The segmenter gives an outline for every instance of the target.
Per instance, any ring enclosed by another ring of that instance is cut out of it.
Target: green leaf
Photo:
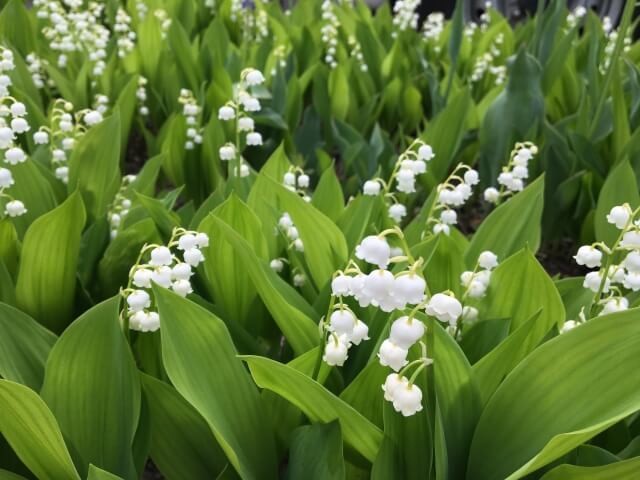
[[[105,471],[93,465],[90,465],[87,477],[87,480],[122,480],[122,478],[118,476]]]
[[[42,396],[56,416],[65,436],[73,447],[74,459],[82,475],[86,475],[90,463],[129,480],[136,477],[132,453],[132,446],[139,419],[140,407],[140,385],[135,363],[127,342],[121,330],[119,315],[120,297],[113,297],[87,311],[65,330],[51,351],[46,368]]]
[[[621,232],[614,225],[609,223],[606,218],[612,207],[628,202],[633,210],[640,205],[640,197],[637,180],[633,169],[630,165],[629,161],[624,160],[615,167],[608,175],[601,190],[598,198],[595,216],[595,228],[596,240],[604,242],[611,247]]]
[[[486,250],[493,251],[501,262],[527,245],[534,253],[538,248],[540,243],[542,210],[543,210],[544,176],[543,175],[522,191],[499,206],[483,221],[474,236],[465,256],[467,266],[472,267],[476,262],[480,254]]]
[[[541,480],[617,480],[635,477],[640,469],[640,456],[627,460],[601,466],[587,467],[568,465],[559,465],[544,475]]]
[[[332,69],[329,73],[328,83],[327,84],[332,116],[339,120],[345,120],[346,117],[349,110],[350,94],[349,83],[345,73],[345,66],[339,66],[338,68]]]
[[[59,428],[53,415],[39,396],[32,390],[19,384],[6,380],[0,380],[0,406],[3,413],[0,417],[0,431],[23,463],[41,480],[80,480],[79,476],[75,469]]]
[[[71,154],[69,161],[69,193],[77,189],[81,192],[87,211],[89,219],[94,220],[105,215],[113,198],[120,187],[120,113],[116,109],[113,114],[106,118],[99,124],[91,128],[78,142]]]
[[[19,307],[54,332],[61,332],[71,319],[74,302],[77,263],[82,231],[85,223],[85,211],[80,194],[76,191],[60,206],[37,219],[28,229],[24,239],[16,289],[16,299]]]
[[[541,68],[536,59],[526,52],[522,45],[509,70],[507,86],[498,96],[489,108],[482,123],[479,134],[481,151],[480,160],[480,177],[492,183],[497,178],[501,165],[506,164],[508,155],[516,141],[522,141],[529,137],[531,131],[536,129],[542,120],[544,113],[544,100],[541,88]]]
[[[242,262],[243,267],[248,273],[262,300],[278,326],[297,355],[301,354],[317,346],[318,340],[317,324],[315,320],[316,314],[296,290],[283,280],[277,273],[272,270],[265,260],[259,259],[253,251],[250,244],[232,228],[220,219],[211,215],[208,220],[220,235],[234,247],[234,256]]]
[[[3,44],[8,44],[17,48],[20,53],[24,56],[32,52],[36,51],[36,43],[35,26],[24,2],[17,0],[9,0],[0,13],[0,36]]]
[[[565,318],[565,312],[562,300],[553,282],[529,250],[523,250],[498,266],[493,273],[487,294],[480,306],[480,310],[486,318],[509,318],[511,335],[498,347],[472,367],[479,377],[478,385],[485,400],[492,393],[501,379],[537,346],[554,325],[561,326]],[[517,339],[512,342],[512,336]]]
[[[476,480],[495,479],[517,479],[548,464],[640,408],[640,373],[637,369],[620,368],[620,365],[633,365],[640,354],[640,325],[637,320],[639,310],[633,309],[625,312],[596,318],[569,332],[555,338],[538,348],[511,373],[489,401],[479,421],[471,448],[467,478]]]
[[[264,227],[270,231],[276,226],[279,215],[283,212],[288,212],[294,224],[297,228],[304,245],[304,256],[308,265],[312,280],[317,289],[321,289],[331,278],[335,270],[344,266],[348,255],[346,242],[343,234],[333,222],[322,213],[293,192],[289,191],[282,185],[261,173],[253,186],[248,203],[251,207],[257,202],[266,202],[276,209],[277,214],[271,224],[264,225],[271,218],[262,218]]]
[[[473,377],[471,368],[464,354],[454,339],[434,320],[430,319],[430,331],[434,337],[433,341],[434,347],[432,353],[434,360],[434,385],[445,438],[448,463],[447,473],[450,478],[463,478],[471,442],[476,423],[481,411],[479,393]]]
[[[151,457],[162,473],[169,478],[200,479],[205,480],[216,476],[228,464],[224,453],[216,441],[207,423],[197,411],[171,386],[150,376],[141,374],[142,385],[150,410],[152,438],[151,443]]]
[[[273,391],[298,407],[313,423],[322,422],[326,423],[335,419],[339,421],[343,434],[344,441],[354,450],[361,454],[364,458],[372,462],[375,458],[383,437],[382,432],[357,411],[327,390],[323,386],[304,374],[291,367],[263,357],[249,356],[244,356],[254,380],[260,387]]]
[[[340,480],[345,478],[345,467],[342,449],[342,439],[340,425],[336,420],[325,425],[321,424],[308,425],[297,428],[292,434],[289,458],[288,478],[292,479],[325,480],[333,479]]]
[[[243,267],[244,263],[235,252],[234,246],[219,233],[215,223],[212,219],[213,215],[223,221],[245,239],[256,256],[262,260],[267,258],[267,246],[262,233],[262,228],[260,220],[236,194],[232,193],[230,197],[199,225],[198,230],[208,234],[210,239],[209,255],[206,256],[203,266],[210,290],[216,303],[222,307],[225,313],[229,316],[229,320],[245,323],[248,319],[254,307],[253,303],[257,295],[256,289],[251,283],[251,274]]]
[[[312,203],[315,207],[329,218],[334,221],[340,216],[344,209],[344,195],[339,181],[332,166],[324,171],[313,194]]]
[[[26,385],[36,391],[40,389],[44,375],[44,368],[50,349],[56,341],[56,336],[43,327],[26,314],[4,303],[0,303],[0,376],[6,379]]]
[[[264,414],[258,391],[236,354],[231,338],[223,322],[213,314],[186,299],[182,298],[163,288],[154,286],[154,292],[162,324],[161,332],[163,361],[168,375],[177,390],[206,420],[230,462],[242,478],[276,478],[276,471],[273,432]],[[215,375],[208,369],[215,368]]]

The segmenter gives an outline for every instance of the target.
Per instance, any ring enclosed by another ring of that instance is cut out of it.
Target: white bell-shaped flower
[[[583,284],[584,287],[589,289],[595,293],[599,290],[602,279],[601,272],[596,271],[592,272],[589,272],[585,277]],[[610,290],[610,280],[611,279],[607,278],[604,283],[603,292],[606,293]]]
[[[129,312],[138,312],[143,310],[149,307],[151,303],[149,294],[143,290],[135,290],[127,296],[127,303],[129,307]]]
[[[345,338],[333,334],[328,337],[323,356],[323,360],[330,366],[342,366],[348,357],[348,351],[349,345]]]
[[[160,318],[158,312],[148,312],[145,317],[141,319],[140,326],[140,332],[153,332],[157,331],[160,327]]]
[[[250,69],[246,74],[245,81],[248,86],[256,86],[262,84],[265,80],[263,74],[258,70],[254,69]]]
[[[295,173],[291,172],[286,172],[283,176],[283,184],[290,187],[295,187],[296,183],[296,178]]]
[[[188,280],[178,280],[173,282],[171,286],[172,290],[179,295],[185,298],[189,294],[193,292],[191,284]]]
[[[185,262],[193,267],[197,267],[205,258],[201,251],[197,248],[192,248],[184,251],[183,257]]]
[[[250,117],[245,116],[238,118],[238,129],[242,132],[250,132],[254,130],[255,126],[254,120]]]
[[[17,117],[21,117],[27,114],[26,109],[26,108],[24,104],[20,102],[14,102],[10,107],[10,111],[12,116]]]
[[[227,143],[219,148],[219,153],[220,159],[224,161],[228,161],[232,160],[236,158],[236,150],[234,145],[229,143]]]
[[[626,226],[628,222],[632,212],[630,210],[629,206],[625,204],[620,206],[614,206],[606,217],[607,221],[611,224],[614,224],[618,229],[622,229]]]
[[[436,223],[433,227],[433,233],[436,235],[442,233],[446,235],[450,234],[450,226],[444,223]]]
[[[366,277],[364,285],[365,293],[374,300],[378,301],[392,294],[395,284],[395,279],[392,273],[387,270],[381,269],[377,269],[369,273]]]
[[[14,132],[19,133],[24,133],[30,130],[30,127],[27,121],[23,118],[17,117],[19,118],[13,118],[11,121],[11,128]]]
[[[382,366],[388,366],[395,371],[398,371],[408,363],[407,360],[408,350],[396,344],[390,339],[385,339],[381,345],[378,353],[379,361]]]
[[[196,240],[196,244],[198,248],[205,248],[209,246],[209,236],[205,233],[201,232],[197,232],[195,236]]]
[[[455,210],[451,209],[446,209],[441,212],[440,217],[440,222],[444,224],[451,225],[455,225],[457,222],[457,214]]]
[[[602,258],[602,252],[595,248],[594,247],[585,245],[579,248],[577,254],[573,257],[579,265],[584,265],[590,268],[600,267]]]
[[[223,106],[218,109],[218,119],[225,121],[227,121],[231,120],[235,118],[235,110],[233,107],[226,105]]]
[[[389,262],[390,256],[390,248],[385,238],[373,235],[364,238],[360,244],[356,248],[355,253],[356,257],[371,264],[377,265],[381,268],[386,268]]]
[[[103,120],[103,116],[100,112],[95,110],[91,110],[84,115],[83,118],[84,123],[88,125],[89,126],[93,126],[99,123]]]
[[[164,246],[160,246],[155,248],[151,252],[151,258],[149,264],[153,266],[158,266],[169,265],[173,263],[173,257],[170,249]]]
[[[382,386],[382,390],[384,391],[384,399],[393,403],[395,391],[400,388],[408,386],[408,380],[406,377],[402,376],[397,373],[390,373],[386,378],[385,382]]]
[[[560,329],[560,333],[562,334],[574,329],[575,328],[579,325],[579,323],[573,320],[566,320],[563,325]]]
[[[396,223],[400,223],[407,213],[406,207],[400,203],[395,203],[389,207],[389,217],[393,219]]]
[[[26,214],[27,210],[23,202],[19,200],[13,200],[6,203],[5,208],[5,212],[8,216],[13,217],[17,217]]]
[[[629,301],[624,297],[615,297],[617,298],[612,298],[606,301],[602,310],[599,315],[605,315],[622,311],[629,309]]]
[[[393,322],[390,329],[389,339],[395,344],[405,349],[408,349],[423,337],[425,330],[424,324],[419,320],[406,316],[402,316]]]
[[[425,309],[426,313],[438,319],[439,321],[448,323],[453,327],[462,313],[462,305],[455,297],[441,293],[437,293],[431,297]]]
[[[246,144],[250,146],[259,146],[263,144],[262,137],[260,133],[258,132],[251,132],[246,135]]]
[[[160,286],[164,288],[169,288],[172,283],[172,271],[171,267],[165,265],[155,268],[152,272],[152,276],[151,280]]]
[[[195,235],[187,233],[179,237],[178,244],[177,248],[184,251],[190,249],[199,247],[198,246]]]
[[[300,174],[297,179],[297,183],[299,188],[308,188],[310,184],[310,179],[308,175],[306,174]]]
[[[474,186],[478,184],[480,180],[479,175],[477,171],[472,169],[470,169],[465,172],[463,177],[466,184],[470,186]]]
[[[368,332],[368,327],[365,323],[358,319],[353,329],[353,330],[349,336],[349,341],[354,345],[359,345],[363,341],[369,339]]]
[[[633,230],[628,232],[624,233],[622,241],[620,242],[620,246],[623,248],[636,250],[640,249],[640,231]]]
[[[0,167],[0,188],[7,188],[13,185],[14,184],[14,180],[11,171],[6,168],[4,168]]]
[[[16,165],[22,163],[26,160],[26,154],[21,148],[17,147],[13,147],[5,150],[5,160],[8,164],[12,165]]]
[[[285,212],[286,213],[283,213],[278,222],[279,227],[285,230],[293,226],[293,223],[289,214]]]
[[[357,319],[351,311],[346,309],[336,309],[330,316],[329,327],[330,331],[334,332],[339,335],[351,335],[356,324]]]
[[[377,181],[373,180],[369,180],[364,183],[363,190],[364,195],[372,196],[376,196],[380,193],[381,189],[381,184]]]
[[[488,187],[484,192],[484,197],[485,201],[492,203],[496,203],[499,199],[500,195],[499,191],[496,188],[492,187]]]
[[[394,284],[394,295],[402,299],[404,303],[413,304],[419,304],[423,299],[425,294],[426,282],[422,277],[414,273],[409,273],[405,274],[401,274],[396,277]]]
[[[623,262],[623,266],[628,270],[635,273],[640,273],[640,252],[636,251],[632,251],[628,253]]]
[[[623,282],[623,287],[630,289],[634,292],[640,290],[640,272],[628,272],[625,276]]]
[[[424,161],[430,161],[435,155],[431,146],[426,144],[424,144],[419,147],[418,152],[418,159]]]
[[[139,269],[134,272],[133,279],[133,285],[140,288],[151,288],[151,282],[153,275],[153,271],[148,269]]]
[[[270,268],[277,273],[279,273],[283,271],[284,265],[283,261],[277,258],[270,261]]]
[[[334,277],[331,283],[332,293],[335,296],[347,296],[351,294],[351,277],[347,275],[341,274]]]
[[[491,270],[498,265],[498,258],[496,254],[490,251],[483,251],[478,258],[478,263],[480,267],[484,269]]]
[[[396,411],[401,413],[405,417],[413,415],[423,409],[422,402],[422,391],[416,384],[408,384],[401,386],[394,391],[394,395],[393,406]]]

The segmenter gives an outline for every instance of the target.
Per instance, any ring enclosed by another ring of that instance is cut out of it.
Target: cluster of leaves
[[[640,468],[640,374],[635,366],[640,352],[640,309],[598,317],[560,336],[562,325],[595,299],[579,278],[551,278],[534,257],[542,241],[569,235],[583,242],[611,242],[617,233],[604,217],[614,205],[640,206],[637,179],[640,170],[640,46],[624,49],[633,9],[629,1],[615,42],[592,13],[570,26],[564,2],[555,1],[515,28],[492,10],[485,24],[472,31],[463,25],[460,7],[436,37],[397,28],[388,5],[372,13],[362,2],[333,4],[340,26],[334,66],[327,64],[320,2],[302,0],[286,12],[276,3],[255,2],[254,9],[234,13],[238,2],[226,0],[211,5],[190,0],[106,1],[103,22],[113,31],[119,7],[129,12],[136,45],[122,56],[115,41],[108,43],[104,71],[95,78],[86,51],[72,51],[63,67],[42,32],[42,20],[19,0],[9,0],[0,14],[0,43],[14,52],[11,95],[26,105],[30,126],[47,125],[56,99],[72,102],[76,109],[90,108],[96,93],[112,99],[104,119],[79,138],[70,156],[67,186],[51,173],[51,149],[24,138],[29,160],[14,167],[12,193],[29,207],[24,216],[0,219],[0,478],[87,479],[139,479],[150,457],[166,478],[387,478],[516,479],[628,478]],[[394,226],[382,197],[359,194],[364,180],[391,174],[399,153],[416,137],[432,146],[434,153],[401,230],[432,292],[461,293],[460,274],[473,268],[480,253],[491,249],[500,259],[486,295],[476,304],[481,318],[456,339],[432,318],[419,313],[427,328],[426,347],[434,362],[415,380],[425,393],[424,409],[413,417],[400,417],[382,397],[381,385],[388,373],[375,356],[399,312],[390,315],[368,307],[355,312],[369,327],[370,340],[354,350],[343,368],[317,367],[324,343],[317,327],[328,307],[333,273],[345,267],[361,239]],[[530,140],[540,146],[529,186],[489,213],[474,234],[422,235],[436,189],[458,162],[478,166],[484,186],[493,185],[515,141]],[[159,331],[146,334],[123,329],[121,290],[144,245],[166,243],[177,226],[207,234],[211,241],[186,299],[154,284],[153,294],[162,325]],[[234,134],[216,112],[235,96],[234,87],[248,66],[263,71],[269,80],[255,92],[264,107],[253,116],[264,146],[242,152],[251,170],[247,177],[229,175],[217,152]],[[178,97],[188,87],[202,109],[202,143],[185,150],[188,126]],[[504,85],[488,77],[471,82],[475,64],[499,43],[497,58],[508,68]],[[315,186],[308,202],[282,184],[283,175],[298,168],[310,172]],[[273,232],[284,212],[288,213],[305,248],[297,251]],[[26,60],[34,52],[43,62],[44,88],[37,87]],[[260,36],[242,18],[266,14],[269,36]],[[131,203],[113,235],[112,210],[121,197]],[[147,115],[140,112],[140,78],[145,77]],[[269,266],[276,257],[288,259],[280,274]],[[359,45],[362,58],[350,54],[351,38]],[[124,174],[140,168],[134,180],[123,182]],[[639,304],[639,295],[630,295],[631,308]],[[294,285],[294,272],[307,279]]]

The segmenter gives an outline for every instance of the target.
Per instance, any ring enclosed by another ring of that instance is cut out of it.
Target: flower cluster
[[[122,180],[120,188],[113,201],[107,215],[110,227],[110,236],[112,240],[116,237],[121,226],[122,222],[128,213],[132,203],[130,199],[126,197],[130,190],[129,187],[136,179],[136,175],[126,175]]]
[[[36,88],[41,89],[45,87],[47,80],[46,72],[45,67],[48,63],[45,59],[41,59],[36,53],[32,52],[26,56],[27,67],[31,75],[32,80]]]
[[[321,39],[325,45],[325,55],[324,59],[326,64],[330,66],[332,69],[336,68],[338,64],[336,60],[336,56],[338,43],[338,31],[340,27],[339,21],[335,13],[333,3],[329,0],[324,0],[321,6],[322,12],[322,19],[324,23],[320,30],[322,35]]]
[[[187,128],[186,134],[187,138],[185,142],[185,149],[189,150],[193,150],[197,144],[201,144],[203,140],[202,135],[201,119],[200,119],[202,110],[192,93],[189,89],[181,89],[179,98],[178,99],[179,103],[183,105],[182,112],[186,120]]]
[[[25,117],[27,113],[26,106],[9,95],[10,78],[6,73],[14,69],[13,52],[0,46],[0,149],[3,153],[3,162],[9,166],[14,166],[26,161],[27,155],[15,141],[18,135],[28,132],[30,127]],[[0,166],[0,200],[4,200],[4,215],[15,217],[25,214],[27,210],[24,204],[6,192],[15,183],[11,169]]]
[[[287,48],[285,44],[281,44],[274,48],[272,55],[273,55],[274,62],[273,66],[270,71],[271,78],[277,74],[278,69],[282,69],[286,68],[287,64],[286,58],[287,54]]]
[[[633,211],[627,203],[613,207],[607,217],[607,221],[621,231],[613,245],[609,246],[602,242],[581,246],[574,257],[577,264],[590,268],[598,269],[587,274],[582,285],[596,294],[591,310],[591,316],[597,314],[602,315],[624,310],[629,307],[629,302],[625,295],[625,290],[635,292],[640,291],[640,221],[637,217],[640,209]],[[601,308],[598,314],[597,308]]]
[[[276,229],[276,234],[281,234],[287,242],[288,248],[292,248],[299,252],[304,252],[304,245],[302,239],[300,238],[298,230],[295,226],[290,216],[287,212],[284,212],[279,219]]]
[[[388,212],[390,217],[398,224],[406,215],[406,206],[398,201],[397,197],[392,190],[392,186],[395,182],[397,192],[409,194],[415,192],[415,181],[417,176],[426,172],[428,163],[435,155],[431,146],[418,139],[417,139],[398,157],[391,175],[388,181],[378,178],[366,181],[363,187],[363,193],[366,195],[375,196],[380,194],[383,187],[384,191],[385,200],[392,200]]]
[[[148,7],[144,1],[140,0],[138,0],[135,4],[136,13],[138,21],[138,22],[142,22],[145,19],[148,12]]]
[[[422,1],[418,0],[399,0],[394,4],[393,9],[394,14],[393,23],[397,30],[393,32],[394,36],[397,35],[397,31],[404,31],[410,29],[416,30],[418,27],[419,16],[416,10]]]
[[[126,317],[130,329],[142,332],[152,332],[160,329],[160,318],[157,312],[153,310],[153,299],[150,293],[152,282],[164,288],[171,289],[177,294],[184,297],[193,292],[190,279],[194,274],[193,270],[205,259],[201,250],[209,245],[209,239],[206,234],[175,227],[168,245],[145,245],[142,249],[138,260],[135,265],[131,268],[129,276],[129,285],[120,292],[126,301],[127,309],[122,315]],[[141,261],[148,253],[149,257],[145,264]]]
[[[86,109],[73,113],[73,104],[62,99],[57,99],[53,104],[50,116],[50,126],[41,126],[38,131],[33,134],[34,142],[38,145],[49,145],[52,165],[56,177],[64,183],[68,183],[68,154],[74,147],[78,139],[91,127],[100,123],[103,119],[102,113],[108,106],[108,97],[100,95],[96,98],[97,110]]]
[[[165,39],[168,31],[171,26],[172,21],[168,14],[166,10],[160,8],[154,10],[154,16],[160,24],[161,34],[161,39]]]
[[[242,177],[248,176],[250,172],[248,165],[244,162],[241,153],[240,137],[241,133],[245,133],[245,146],[260,146],[263,142],[261,134],[255,131],[255,121],[250,115],[261,110],[260,101],[250,93],[250,88],[263,84],[266,79],[258,69],[248,68],[241,72],[240,82],[236,88],[234,99],[229,101],[218,110],[218,118],[225,122],[235,120],[235,143],[229,142],[220,147],[219,152],[220,159],[224,161],[237,161],[236,175]]]
[[[487,188],[484,192],[484,199],[491,203],[497,204],[506,197],[523,190],[525,181],[529,175],[528,166],[529,162],[538,152],[537,146],[530,142],[516,143],[516,144],[510,155],[510,160],[499,175],[497,181],[500,186],[499,190],[494,187]]]
[[[103,117],[109,108],[109,97],[103,94],[96,94],[94,98],[93,109],[97,112]],[[101,117],[100,120],[95,123],[101,122]]]
[[[423,36],[427,42],[437,44],[444,29],[445,17],[443,13],[439,12],[433,12],[428,15],[424,21],[422,29]],[[439,52],[440,47],[436,45],[436,52]]]
[[[577,5],[567,16],[567,24],[569,28],[575,27],[586,15],[588,11],[587,11],[586,7],[582,5]]]
[[[368,72],[368,66],[365,61],[360,43],[357,40],[355,36],[351,35],[348,38],[348,43],[351,49],[350,54],[351,57],[356,59],[359,65],[359,67],[362,72]]]
[[[119,7],[116,14],[114,28],[117,37],[118,57],[123,58],[135,48],[136,33],[131,30],[131,18],[126,11],[121,7]]]
[[[460,278],[461,284],[465,289],[461,300],[464,304],[467,298],[476,299],[483,297],[488,289],[491,277],[492,271],[498,264],[498,259],[497,255],[490,251],[483,251],[479,256],[473,271],[466,271],[461,274]],[[477,320],[479,312],[476,308],[470,305],[465,305],[462,309],[461,320],[469,325]],[[456,338],[461,331],[458,325],[450,325],[449,330]]]
[[[90,74],[94,77],[100,77],[106,68],[105,59],[107,55],[106,50],[110,37],[110,31],[100,22],[104,9],[104,3],[89,2],[85,10],[83,1],[76,0],[68,0],[63,3],[55,0],[34,0],[33,4],[37,10],[37,17],[47,21],[42,31],[52,50],[58,52],[58,66],[62,68],[66,67],[69,53],[78,52],[86,52],[88,59],[92,66]]]
[[[148,82],[144,76],[139,76],[138,80],[138,84],[136,92],[136,97],[138,101],[138,110],[141,116],[146,116],[149,114],[149,110],[146,104],[147,97],[147,93],[146,86]]]
[[[307,202],[311,201],[308,191],[310,184],[310,178],[303,170],[298,167],[291,167],[283,176],[283,185],[289,190],[297,193]]]
[[[473,70],[470,76],[471,83],[477,83],[483,80],[488,72],[494,79],[495,85],[503,85],[506,79],[507,70],[505,65],[500,63],[500,58],[502,58],[502,45],[504,41],[504,36],[501,32],[496,37],[490,47],[488,52],[486,52],[477,59],[474,65]]]
[[[606,73],[611,63],[611,61],[615,48],[618,38],[619,34],[617,30],[612,30],[607,36],[607,43],[604,49],[604,54],[603,59],[600,65],[599,69],[602,74]],[[632,42],[632,37],[630,33],[628,33],[623,40],[624,44],[623,50],[625,53],[630,51]],[[634,29],[630,29],[631,31]]]
[[[452,173],[443,183],[439,184],[436,190],[436,196],[427,217],[426,225],[427,229],[430,227],[433,234],[450,234],[450,226],[457,224],[457,214],[455,209],[464,205],[471,196],[473,192],[473,187],[479,183],[479,176],[477,171],[464,164],[458,164]]]

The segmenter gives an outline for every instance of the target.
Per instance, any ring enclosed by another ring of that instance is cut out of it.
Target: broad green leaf
[[[269,266],[266,261],[258,258],[253,251],[250,244],[232,228],[220,219],[211,215],[208,220],[218,233],[222,237],[234,247],[234,256],[241,261],[244,269],[248,272],[255,287],[263,302],[296,354],[301,354],[317,346],[319,339],[315,312],[298,293],[275,272]]]
[[[337,220],[344,209],[344,197],[340,183],[332,166],[324,171],[313,194],[312,203],[315,207],[333,221]]]
[[[611,247],[621,232],[612,224],[608,223],[606,218],[612,207],[628,202],[633,210],[640,205],[640,197],[637,179],[633,169],[627,160],[620,162],[609,174],[599,194],[595,215],[595,234],[597,240],[604,242]]]
[[[76,191],[60,206],[37,219],[28,229],[24,239],[16,288],[16,298],[19,307],[53,332],[61,332],[71,319],[74,302],[77,263],[82,231],[85,223],[85,211],[80,194]]]
[[[474,235],[465,256],[465,261],[468,267],[473,267],[481,253],[486,250],[493,251],[501,262],[527,245],[533,252],[537,251],[540,243],[542,210],[543,210],[544,176],[543,175],[522,191],[499,206],[486,217]]]
[[[636,457],[630,459],[602,466],[586,467],[563,464],[556,467],[544,475],[541,480],[618,480],[634,478],[640,470],[640,457]]]
[[[523,45],[510,66],[506,88],[499,94],[488,110],[484,118],[479,132],[481,153],[480,158],[480,175],[486,182],[493,183],[497,177],[501,166],[507,163],[509,153],[516,141],[522,141],[529,138],[530,133],[538,127],[544,115],[544,100],[541,88],[541,68],[537,60],[528,53]]]
[[[87,480],[122,480],[122,477],[113,474],[99,468],[93,465],[90,465],[87,477]]]
[[[350,94],[349,83],[346,75],[344,66],[339,66],[338,68],[332,69],[330,71],[327,85],[332,116],[339,120],[345,120],[346,117],[349,110],[350,98]]]
[[[640,409],[640,373],[637,369],[620,368],[620,365],[633,365],[640,352],[640,325],[637,321],[638,309],[632,309],[625,312],[596,318],[569,332],[554,338],[537,349],[513,370],[491,398],[482,414],[473,439],[469,460],[468,479],[518,479],[551,462],[632,413]]]
[[[154,292],[161,320],[162,355],[166,371],[177,391],[204,417],[229,460],[242,478],[276,478],[276,471],[273,431],[264,414],[258,391],[236,354],[231,338],[223,322],[213,314],[190,301],[160,287],[154,286]],[[215,369],[215,375],[211,375],[211,368]]]
[[[433,358],[434,383],[437,400],[444,430],[448,463],[447,473],[450,478],[464,478],[470,445],[474,430],[481,411],[479,394],[471,368],[463,352],[453,338],[434,320],[430,318],[429,329],[433,335],[433,351],[429,353]]]
[[[138,193],[136,193],[136,197],[156,224],[159,230],[164,236],[169,238],[174,228],[180,225],[180,223],[178,215],[165,205],[162,200],[154,198]]]
[[[171,386],[150,376],[141,374],[142,385],[150,410],[152,438],[151,443],[151,457],[162,473],[168,478],[203,479],[210,479],[227,466],[226,457],[214,437],[207,423],[197,411]]]
[[[92,464],[129,480],[136,477],[132,453],[132,446],[139,419],[140,407],[140,385],[136,366],[128,344],[121,330],[119,315],[120,297],[113,297],[87,311],[65,330],[51,351],[46,367],[42,396],[58,419],[62,431],[70,443],[76,464],[83,476]]]
[[[345,478],[345,467],[342,449],[342,439],[340,425],[337,420],[327,424],[320,424],[308,425],[297,428],[292,434],[288,466],[288,478],[293,479],[304,478],[310,480],[340,480]]]
[[[486,318],[509,318],[511,336],[472,367],[479,378],[478,385],[484,402],[496,388],[501,379],[538,345],[554,325],[561,326],[565,318],[565,310],[560,296],[553,282],[532,254],[526,249],[508,259],[496,268],[492,275],[488,291],[480,306],[480,310]]]
[[[224,312],[229,316],[229,320],[246,323],[254,306],[253,303],[257,295],[256,289],[251,283],[251,277],[233,246],[224,236],[219,234],[215,223],[210,219],[214,215],[236,231],[249,245],[251,249],[259,259],[263,260],[267,258],[267,246],[263,236],[260,220],[236,194],[232,193],[230,197],[199,225],[198,231],[208,233],[210,240],[210,245],[203,266],[210,290],[217,305],[221,306]]]
[[[357,411],[327,390],[323,386],[304,374],[291,367],[263,357],[249,356],[244,356],[254,380],[260,387],[273,391],[298,407],[313,423],[328,422],[338,418],[343,434],[343,438],[348,445],[372,463],[382,442],[382,432]]]
[[[0,417],[0,431],[21,460],[40,480],[80,480],[79,476],[75,469],[59,428],[53,415],[39,396],[31,389],[22,385],[6,380],[0,380],[0,409],[3,413]]]
[[[40,389],[44,375],[44,368],[50,349],[56,341],[56,336],[43,327],[26,314],[4,303],[0,303],[0,376],[6,379],[26,385],[36,391]]]
[[[253,210],[261,217],[265,231],[271,232],[276,225],[279,217],[283,212],[288,212],[298,230],[304,245],[304,256],[308,265],[312,280],[318,290],[322,288],[331,278],[335,270],[344,267],[348,255],[346,242],[343,234],[331,220],[314,207],[306,202],[295,193],[288,190],[282,185],[261,173],[258,177],[251,191],[248,203],[252,208],[258,203],[267,202],[272,208],[272,215],[266,218],[261,216],[257,209]]]
[[[33,17],[29,15],[27,7],[24,2],[17,0],[10,0],[4,4],[4,7],[0,13],[0,37],[5,46],[12,45],[24,56],[32,52],[36,51],[36,43],[35,26],[33,21]]]
[[[71,193],[77,189],[81,192],[87,211],[89,219],[94,220],[105,215],[112,201],[120,186],[120,114],[116,109],[113,114],[106,118],[99,124],[93,127],[78,141],[71,154],[69,161],[69,178],[68,188]]]

